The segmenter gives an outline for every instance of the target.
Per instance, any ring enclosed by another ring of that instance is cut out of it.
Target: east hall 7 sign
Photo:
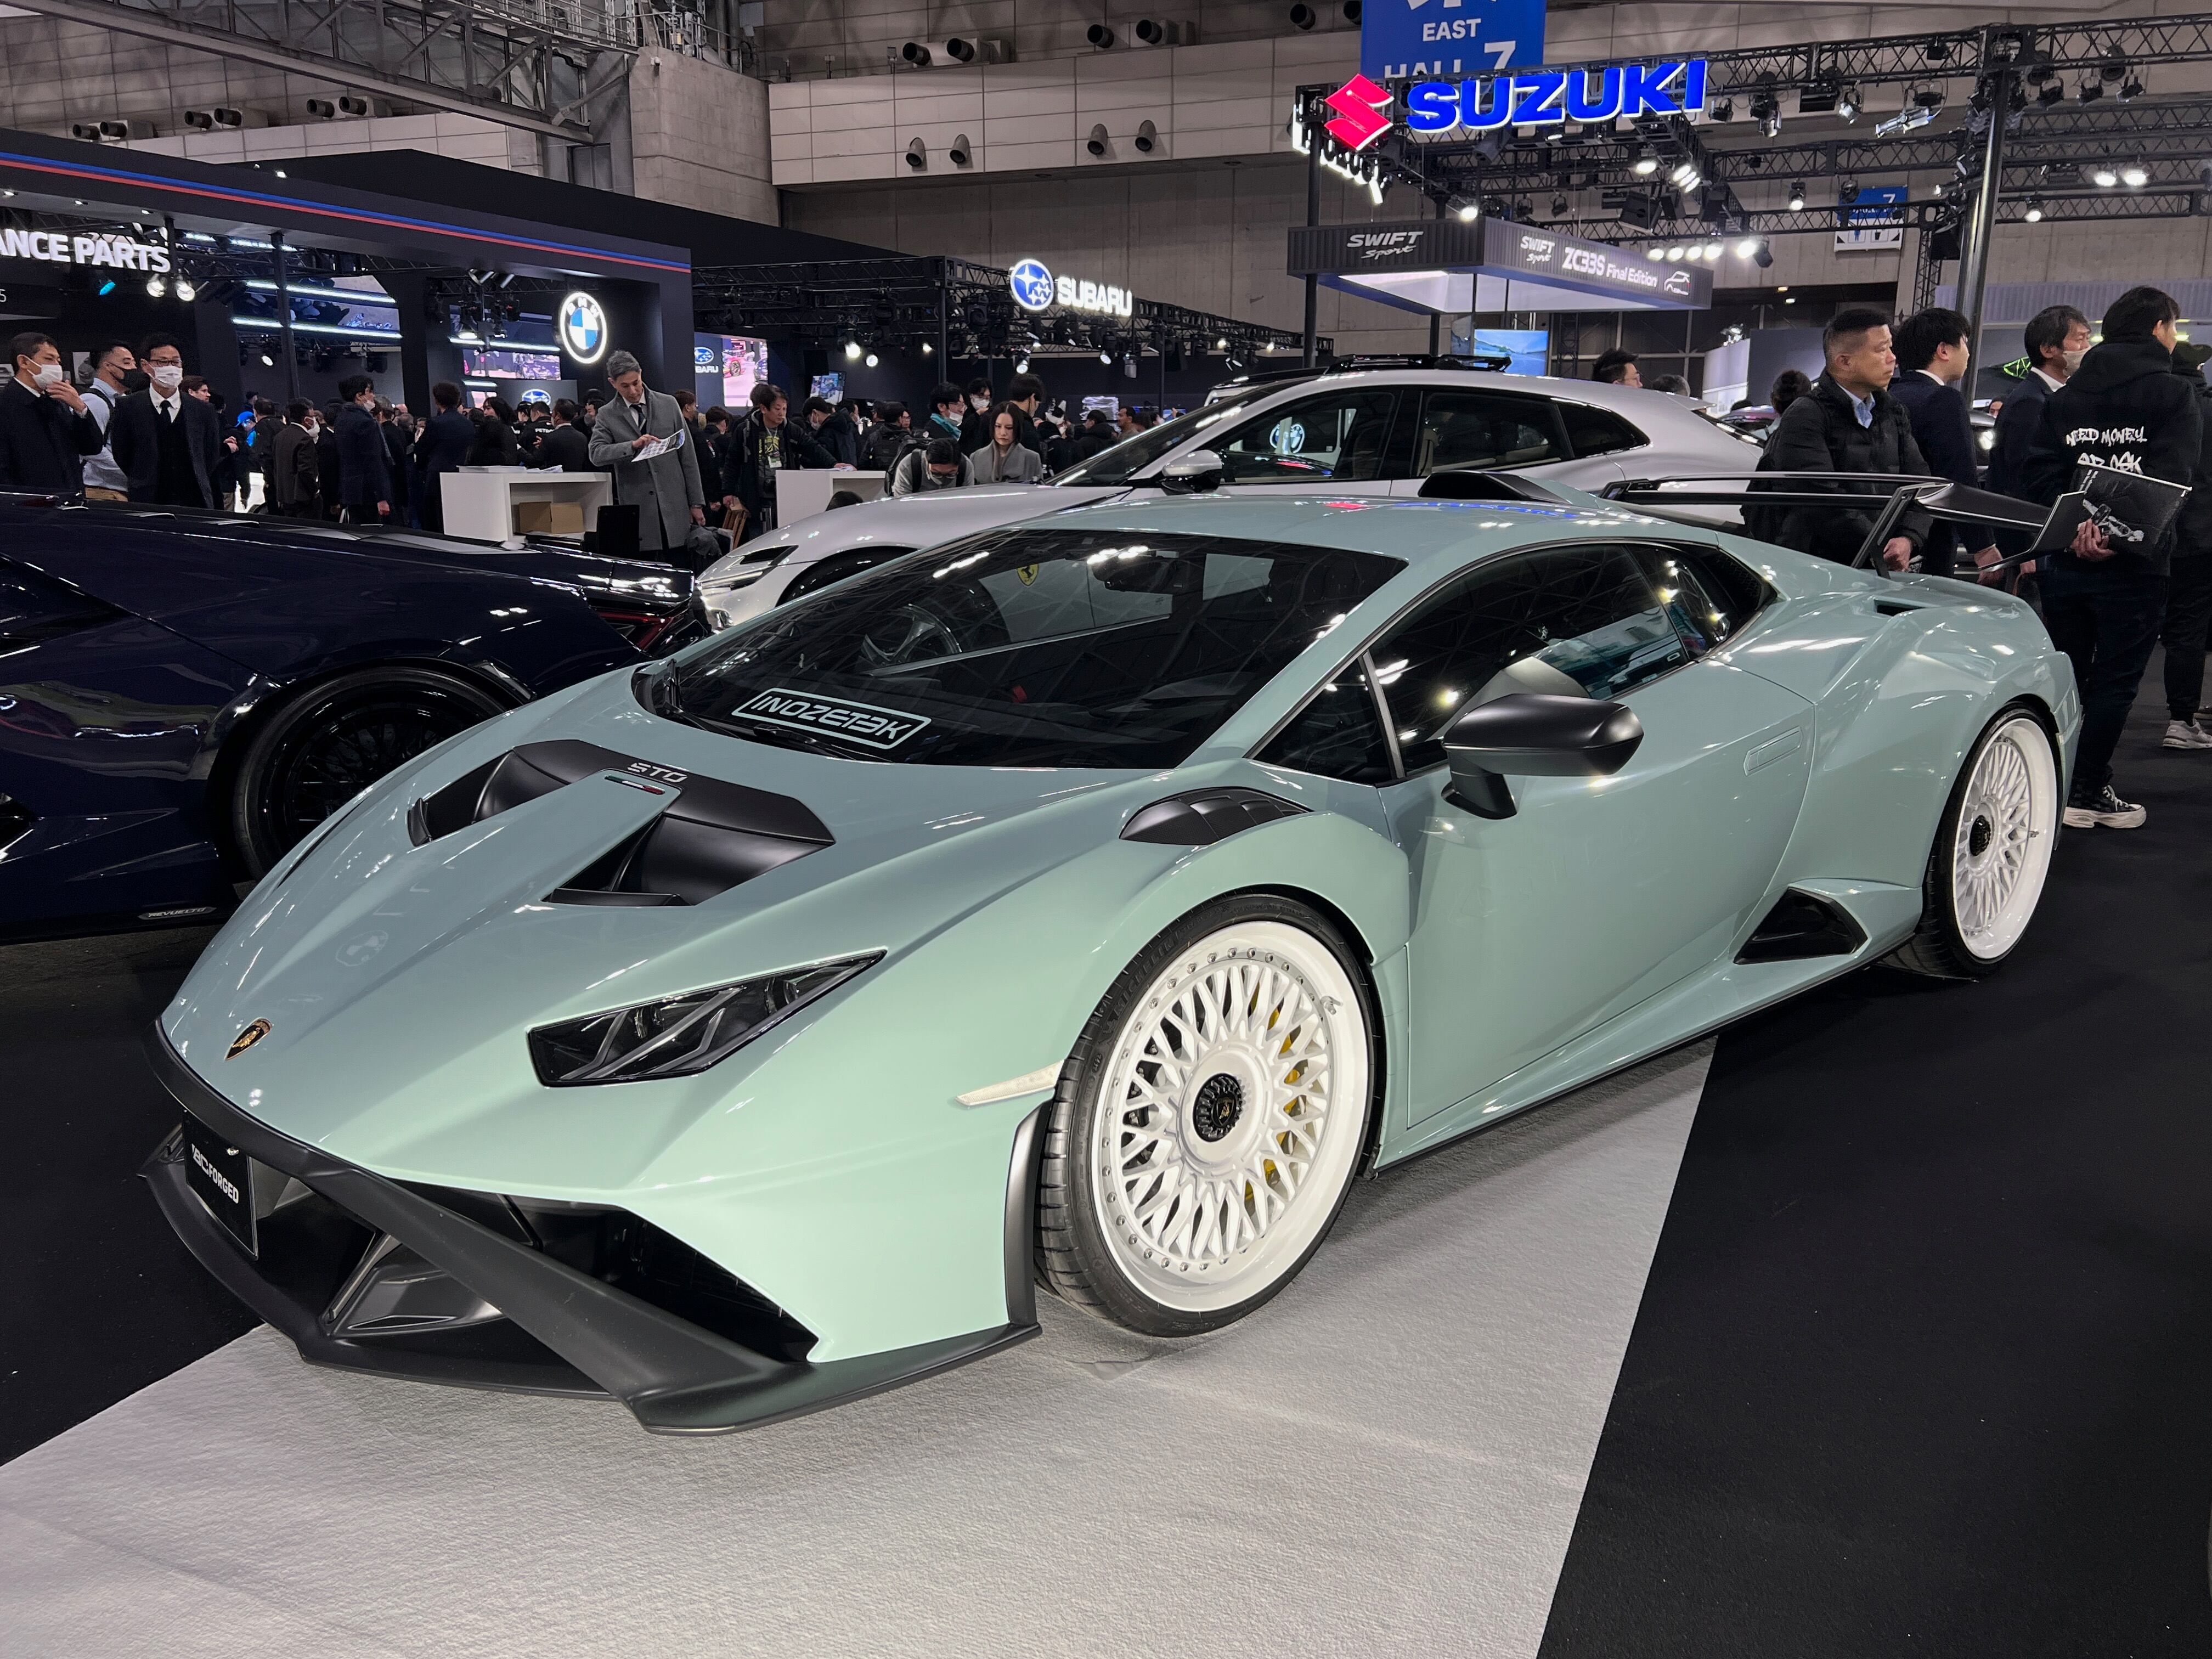
[[[1371,79],[1383,81],[1424,76],[1462,76],[1544,62],[1546,0],[1367,0],[1361,15],[1361,72]]]

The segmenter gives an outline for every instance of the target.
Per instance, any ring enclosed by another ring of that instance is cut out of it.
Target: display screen
[[[748,408],[752,386],[769,379],[768,343],[764,339],[698,332],[695,336],[695,392],[703,407],[722,406],[741,413]]]
[[[561,379],[560,360],[556,352],[543,353],[479,348],[463,348],[464,375],[473,379],[556,381]]]
[[[811,376],[811,396],[822,398],[834,404],[840,403],[844,399],[844,376],[840,373],[831,373]]]
[[[1482,328],[1476,331],[1469,349],[1474,356],[1506,356],[1511,360],[1505,372],[1513,374],[1543,376],[1548,371],[1548,330],[1514,330]]]

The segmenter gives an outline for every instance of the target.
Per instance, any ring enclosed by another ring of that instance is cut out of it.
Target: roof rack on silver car
[[[1212,403],[1229,392],[1249,386],[1284,383],[1329,374],[1381,369],[1439,369],[1481,372],[1503,372],[1510,367],[1510,356],[1488,354],[1370,354],[1336,357],[1325,365],[1312,366],[1297,365],[1251,370],[1219,383],[1209,392],[1206,401]]]
[[[1760,472],[1754,478],[1735,475],[1686,475],[1657,478],[1632,478],[1604,487],[1601,495],[1664,515],[1668,506],[1725,505],[1777,507],[1874,507],[1879,510],[1851,564],[1888,574],[1876,557],[1903,513],[1915,507],[1936,519],[2041,532],[2055,510],[2002,495],[1923,475],[1882,474],[1848,475],[1817,471]],[[1846,478],[1852,484],[1875,487],[1862,490],[1774,489],[1775,485],[1823,483],[1830,486]],[[2033,556],[2025,552],[1976,569],[1977,575],[2015,566]]]

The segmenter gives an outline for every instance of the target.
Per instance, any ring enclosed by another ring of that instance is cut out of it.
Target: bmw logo
[[[1022,259],[1013,265],[1009,274],[1011,289],[1016,303],[1029,311],[1040,312],[1050,307],[1054,301],[1055,285],[1052,274],[1043,263],[1033,258]]]
[[[558,330],[562,346],[568,356],[580,364],[595,363],[605,350],[608,337],[606,317],[599,302],[591,295],[580,291],[572,293],[562,301],[558,318]]]

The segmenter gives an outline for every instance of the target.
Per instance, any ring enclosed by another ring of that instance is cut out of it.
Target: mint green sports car
[[[636,671],[606,676],[477,726],[375,784],[270,871],[196,966],[149,1045],[185,1116],[146,1169],[170,1222],[205,1265],[316,1362],[451,1383],[616,1397],[656,1432],[726,1431],[823,1407],[958,1364],[1034,1333],[1036,1285],[1133,1330],[1171,1338],[1236,1321],[1282,1291],[1329,1231],[1351,1182],[1865,963],[1971,979],[2002,965],[2029,924],[2045,877],[2080,713],[2071,673],[2025,605],[1964,584],[1853,570],[1565,491],[1523,501],[1192,496],[1076,510],[902,557]]]

